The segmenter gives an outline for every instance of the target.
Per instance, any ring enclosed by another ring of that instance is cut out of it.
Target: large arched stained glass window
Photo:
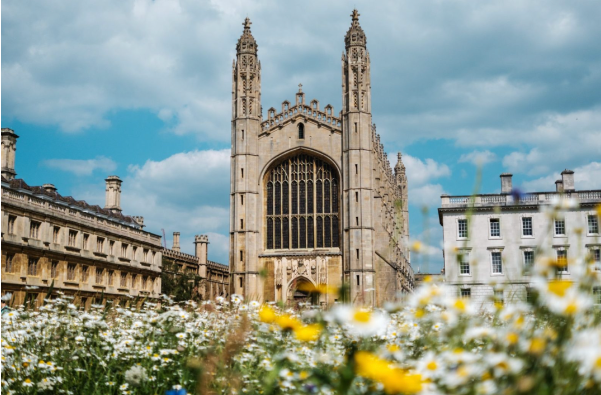
[[[330,165],[309,155],[302,154],[284,160],[270,170],[265,188],[267,209],[266,208],[267,233],[265,240],[267,249],[306,249],[339,247],[339,181],[336,173]]]

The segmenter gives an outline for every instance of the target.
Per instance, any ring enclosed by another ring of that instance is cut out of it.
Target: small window
[[[6,261],[5,273],[12,273],[15,271],[14,262],[14,254],[7,254]]]
[[[470,267],[469,256],[467,252],[459,255],[458,256],[460,270],[459,274],[462,275],[469,275],[471,274]]]
[[[120,276],[120,286],[125,288],[126,286],[127,288],[127,274],[122,272]]]
[[[111,240],[109,243],[109,255],[114,255],[114,248],[115,242]]]
[[[131,288],[134,289],[136,288],[137,282],[137,274],[132,274],[131,279]]]
[[[244,227],[244,220],[242,219],[240,219],[240,227],[243,231]]]
[[[241,130],[241,139],[244,140],[245,134],[244,130]]]
[[[568,268],[567,251],[565,250],[557,250],[557,262],[558,272],[561,273],[568,273]]]
[[[81,276],[81,282],[87,282],[89,273],[89,267],[84,265],[83,267],[82,265]]]
[[[148,278],[148,276],[143,276],[142,279],[141,289],[144,290],[148,289],[147,288]]]
[[[54,279],[58,278],[58,270],[59,262],[57,261],[52,261],[51,264],[51,278]]]
[[[523,252],[524,260],[524,270],[529,273],[533,266],[534,262],[534,251],[525,251]]]
[[[28,263],[28,275],[33,276],[37,276],[38,274],[38,265],[39,259],[37,258],[29,258]]]
[[[522,217],[522,235],[525,236],[531,236],[533,235],[532,222],[532,217]]]
[[[358,202],[359,200],[359,192],[355,192],[355,201]]]
[[[358,130],[358,126],[356,121],[354,124],[354,131],[356,134]]]
[[[463,288],[460,290],[460,294],[461,298],[470,298],[471,296],[471,289],[469,288]]]
[[[99,268],[96,268],[96,274],[95,283],[98,284],[103,284],[103,269]]]
[[[33,239],[39,239],[39,234],[41,223],[37,221],[31,221],[30,226],[30,230],[29,237]]]
[[[243,279],[241,275],[239,278],[239,287],[242,288],[243,286]]]
[[[591,234],[598,234],[599,232],[599,226],[598,219],[596,215],[589,215],[588,218],[588,233]]]
[[[147,249],[143,249],[143,261],[148,263],[149,262],[148,258],[149,254],[149,250]]]
[[[356,275],[356,285],[359,286],[360,286],[360,275]]]
[[[121,246],[121,257],[127,258],[128,248],[128,244],[124,243],[122,243]]]
[[[359,249],[356,249],[356,256],[358,260],[359,258]]]
[[[299,123],[298,128],[298,138],[300,139],[304,139],[305,137],[304,129],[304,125],[303,123]]]
[[[101,237],[97,237],[96,253],[97,252],[102,253],[103,251],[104,241],[105,239]]]
[[[89,248],[89,234],[84,234],[83,237],[83,248],[84,250],[88,250]]]
[[[69,234],[68,245],[75,248],[77,235],[78,232],[74,230],[69,230]]]
[[[68,264],[67,271],[67,280],[72,281],[76,280],[75,279],[76,273],[76,264]]]
[[[14,234],[15,232],[15,230],[16,216],[12,215],[9,215],[8,220],[8,233],[10,234]]]
[[[245,169],[241,168],[241,178],[244,178],[244,170]]]
[[[459,219],[458,222],[458,237],[461,238],[467,238],[468,236],[468,226],[467,219]]]
[[[240,195],[240,200],[242,207],[244,204],[244,195]]]
[[[113,281],[114,271],[110,270],[109,270],[107,274],[107,282],[109,286],[111,286],[113,285]]]
[[[565,235],[565,220],[555,220],[554,228],[555,232],[555,235]]]
[[[491,218],[490,221],[490,237],[500,237],[500,220],[497,218]]]
[[[239,252],[240,258],[240,262],[244,261],[243,260],[243,250],[240,250]]]
[[[358,174],[358,164],[355,164],[355,169],[356,173],[354,174]]]
[[[359,226],[359,219],[360,218],[356,217],[356,226]]]
[[[495,274],[501,274],[503,273],[501,252],[493,252],[491,253],[492,265],[492,273]]]
[[[132,246],[132,259],[135,260],[137,259],[137,253],[138,247],[136,246]]]

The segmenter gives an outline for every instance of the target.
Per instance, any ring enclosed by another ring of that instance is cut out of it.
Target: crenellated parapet
[[[290,102],[286,100],[282,104],[281,112],[276,112],[276,109],[272,107],[267,111],[267,120],[261,123],[261,131],[269,133],[274,130],[282,128],[288,123],[295,122],[298,117],[303,118],[306,120],[311,120],[318,124],[320,127],[324,127],[333,131],[342,132],[341,118],[334,115],[334,109],[332,105],[327,104],[322,112],[320,109],[319,102],[315,99],[310,102],[310,106],[305,104],[304,93],[300,89],[296,96],[296,104],[292,106]]]

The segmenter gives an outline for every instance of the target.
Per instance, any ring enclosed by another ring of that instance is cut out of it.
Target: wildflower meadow
[[[447,289],[444,283],[428,281],[412,294],[381,309],[370,309],[352,304],[338,304],[325,311],[308,304],[299,309],[247,300],[239,296],[200,303],[176,303],[165,296],[160,303],[144,302],[140,308],[122,308],[108,304],[94,306],[88,311],[79,310],[65,294],[50,300],[37,310],[16,307],[2,317],[2,394],[9,394],[418,394],[601,394],[601,320],[593,291],[601,276],[592,259],[585,255],[571,258],[571,282],[557,276],[558,263],[541,247],[531,277],[535,292],[529,300],[506,304],[491,299],[491,308],[481,309]],[[562,210],[560,204],[549,215]]]

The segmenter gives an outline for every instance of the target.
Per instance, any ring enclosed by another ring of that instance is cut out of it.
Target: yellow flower
[[[454,306],[457,310],[461,311],[465,311],[466,309],[466,303],[461,299],[457,299],[454,304]]]
[[[528,351],[533,354],[540,355],[544,351],[546,343],[544,339],[536,337],[531,340]]]
[[[274,322],[277,316],[277,315],[274,309],[266,305],[265,305],[260,309],[259,314],[259,318],[262,322],[266,323],[270,323]]]
[[[321,333],[321,325],[317,324],[311,324],[309,325],[304,325],[293,328],[296,338],[301,341],[305,342],[314,341],[318,339]]]
[[[508,343],[512,345],[517,343],[519,339],[519,335],[518,334],[514,332],[510,332],[509,334],[508,332],[507,339]]]
[[[355,312],[353,317],[355,321],[365,323],[369,322],[370,320],[371,315],[369,311],[361,310],[359,310]]]
[[[365,377],[382,384],[386,393],[391,394],[403,393],[404,394],[413,394],[422,391],[422,377],[418,374],[412,374],[400,368],[393,366],[387,361],[376,356],[369,352],[364,351],[360,351],[355,354],[356,369],[356,373],[361,376]]]
[[[558,296],[563,297],[568,289],[572,286],[573,283],[568,281],[560,280],[551,280],[548,284],[548,291]]]
[[[294,330],[300,326],[302,325],[302,324],[298,319],[287,314],[282,315],[278,316],[275,319],[276,324],[278,324],[282,330],[290,329]]]

